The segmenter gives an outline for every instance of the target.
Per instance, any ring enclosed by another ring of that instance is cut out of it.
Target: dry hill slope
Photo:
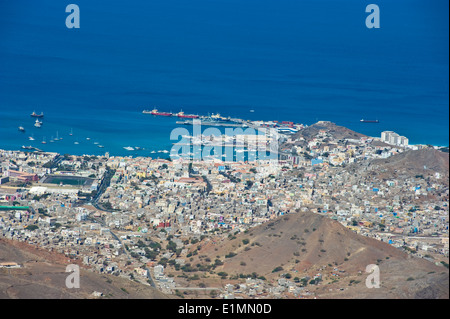
[[[289,273],[294,277],[313,276],[320,272],[325,278],[324,282],[331,282],[336,277],[331,277],[331,273],[339,272],[341,278],[338,283],[329,286],[325,284],[317,287],[335,288],[345,281],[358,279],[361,283],[356,286],[345,287],[356,293],[346,297],[360,297],[366,292],[368,297],[374,296],[387,297],[386,291],[382,292],[378,289],[367,289],[362,279],[367,265],[372,264],[379,264],[380,270],[385,277],[385,289],[389,290],[391,294],[397,289],[403,289],[390,297],[413,298],[420,293],[433,297],[448,297],[448,270],[443,267],[437,266],[425,260],[412,258],[405,253],[383,242],[356,234],[335,221],[313,213],[303,212],[282,217],[259,226],[246,233],[240,234],[234,239],[203,246],[198,255],[206,255],[213,259],[219,257],[224,261],[224,265],[217,268],[217,272],[222,271],[232,274],[250,274],[254,272],[271,280],[279,279],[280,274]],[[421,291],[430,287],[427,283],[446,283],[447,291],[443,290],[435,284],[431,285],[431,290],[426,293]],[[230,258],[225,258],[231,253],[237,254]],[[278,267],[282,267],[281,271],[272,272]],[[410,277],[421,279],[413,282]],[[330,291],[326,290],[323,294],[328,295]],[[363,292],[356,292],[360,288]]]
[[[24,267],[17,269],[0,269],[0,299],[80,299],[91,298],[94,291],[103,293],[103,298],[120,299],[132,298],[137,299],[162,299],[168,297],[157,290],[148,286],[134,282],[128,279],[109,275],[102,275],[80,268],[80,288],[67,289],[65,282],[70,273],[65,272],[68,262],[64,256],[36,248],[27,244],[8,240],[0,239],[0,262],[16,262]]]
[[[386,159],[379,159],[372,162],[375,165],[381,165],[387,169],[392,169],[408,171],[431,173],[438,172],[442,174],[448,174],[449,170],[449,154],[435,149],[423,149],[419,150],[411,150],[390,157]]]

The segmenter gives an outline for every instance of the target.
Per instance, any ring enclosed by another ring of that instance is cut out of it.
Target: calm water
[[[449,126],[448,1],[376,1],[381,11],[381,29],[367,29],[365,25],[365,4],[357,0],[340,1],[324,0],[213,0],[92,1],[76,0],[81,12],[81,29],[66,29],[65,3],[52,0],[24,1],[0,1],[0,149],[19,149],[23,145],[33,145],[44,150],[77,154],[131,154],[122,147],[139,146],[146,149],[132,154],[150,155],[151,150],[171,149],[170,131],[177,126],[174,119],[142,115],[141,110],[155,108],[164,111],[204,114],[213,113],[249,119],[287,120],[310,125],[319,120],[328,120],[372,136],[379,136],[382,130],[392,130],[409,138],[411,143],[449,145]],[[44,124],[41,130],[33,127],[32,111],[45,113]],[[380,120],[381,124],[359,124],[361,118]],[[48,141],[57,134],[64,139],[53,144]],[[28,132],[20,133],[16,128],[23,125]],[[94,141],[106,147],[101,150]],[[34,142],[27,140],[33,134]]]

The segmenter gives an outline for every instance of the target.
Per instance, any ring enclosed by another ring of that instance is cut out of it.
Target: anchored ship
[[[379,123],[379,121],[377,120],[369,120],[361,119],[360,122],[363,123]]]
[[[194,115],[184,114],[183,110],[182,112],[181,110],[178,114],[177,112],[177,116],[180,118],[188,118],[195,119],[200,117],[198,115]]]
[[[44,113],[42,111],[41,114],[36,114],[34,110],[31,114],[31,117],[41,118],[44,117]]]
[[[143,112],[144,114],[148,114],[160,116],[170,116],[174,115],[172,113],[164,112],[160,112],[156,109],[151,110],[153,111],[144,110]]]

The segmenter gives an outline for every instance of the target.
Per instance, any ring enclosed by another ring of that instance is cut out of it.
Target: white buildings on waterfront
[[[385,143],[398,146],[407,147],[409,144],[409,139],[404,136],[400,136],[400,135],[392,131],[383,131],[381,134],[381,141],[385,142]]]

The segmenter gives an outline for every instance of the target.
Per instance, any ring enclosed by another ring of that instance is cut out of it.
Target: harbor
[[[228,127],[248,127],[248,125],[230,122],[222,122],[210,121],[204,120],[206,121],[198,121],[198,123],[197,123],[194,121],[177,121],[176,124],[183,125],[196,125],[209,126]]]

